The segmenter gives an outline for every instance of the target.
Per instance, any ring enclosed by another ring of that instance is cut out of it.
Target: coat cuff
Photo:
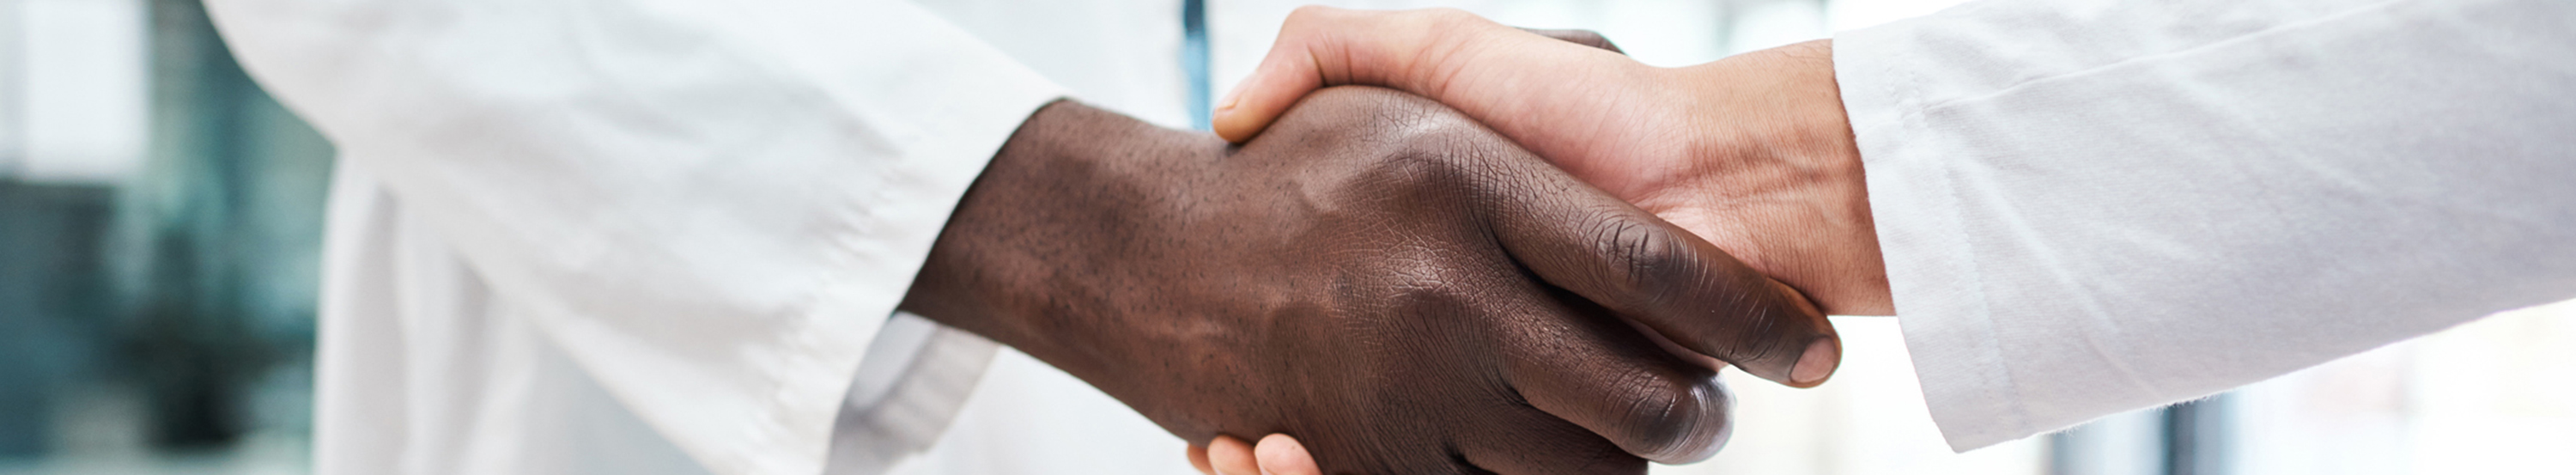
[[[1925,133],[1923,79],[1914,76],[1921,53],[1908,50],[1916,21],[1900,21],[1891,24],[1837,33],[1834,42],[1835,73],[1863,162],[1867,190],[1893,301],[1931,415],[1954,451],[1968,451],[2034,434],[2004,360],[1983,286],[1962,284],[1982,281],[1976,252],[1960,223],[1966,222],[1946,151],[1956,150],[1939,134]]]

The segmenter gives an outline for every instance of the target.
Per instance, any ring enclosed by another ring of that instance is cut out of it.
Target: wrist
[[[1114,229],[1154,211],[1140,204],[1146,191],[1171,187],[1147,175],[1179,173],[1188,161],[1180,159],[1210,139],[1161,128],[1073,101],[1059,101],[1039,109],[1004,143],[955,209],[901,306],[925,317],[1005,343],[1068,370],[1112,359],[1099,353],[1104,346],[1084,344],[1127,325],[1126,313],[1113,311],[1096,256],[1103,244],[1130,230]]]
[[[1833,74],[1830,41],[1818,40],[1740,55],[1707,64],[1673,70],[1690,99],[1691,162],[1672,187],[1649,198],[1655,205],[1642,206],[1678,222],[1703,222],[1716,235],[1709,238],[1752,266],[1805,293],[1827,313],[1845,315],[1893,315],[1893,310],[1869,205],[1863,167]]]

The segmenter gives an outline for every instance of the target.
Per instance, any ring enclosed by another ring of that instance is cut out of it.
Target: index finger
[[[1617,46],[1593,31],[1510,28],[1453,8],[1400,11],[1362,11],[1310,5],[1296,10],[1287,18],[1272,46],[1253,72],[1217,103],[1211,126],[1220,137],[1238,143],[1251,139],[1306,94],[1326,86],[1358,84],[1387,87],[1437,98],[1440,86],[1418,77],[1440,75],[1441,60],[1460,56],[1462,47],[1513,41],[1541,41],[1528,36],[1539,36],[1624,54]]]

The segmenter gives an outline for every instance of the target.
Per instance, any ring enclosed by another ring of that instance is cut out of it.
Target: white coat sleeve
[[[2200,397],[2502,311],[2576,297],[2576,26],[2576,3],[2559,0],[1980,0],[1928,16],[1837,35],[1834,66],[1857,139],[1898,315],[1934,418],[1955,450],[1971,449],[2066,427],[2108,414]]]
[[[893,312],[956,203],[990,157],[1032,111],[1062,94],[1056,86],[913,4],[882,0],[216,0],[208,6],[223,35],[252,76],[332,140],[346,160],[359,161],[544,334],[636,414],[716,474],[820,474],[835,417],[872,337]]]

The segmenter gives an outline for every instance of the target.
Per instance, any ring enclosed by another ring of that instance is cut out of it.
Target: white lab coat
[[[830,459],[840,473],[874,473],[939,435],[995,354],[992,343],[911,317],[888,319],[956,200],[1009,133],[1035,108],[1074,89],[1086,100],[1171,126],[1184,124],[1178,2],[480,0],[424,1],[225,0],[208,5],[218,27],[252,76],[337,144],[341,157],[330,210],[318,370],[316,471],[325,474],[817,474]],[[985,405],[1066,416],[1015,421],[1007,411],[978,426],[991,451],[1042,437],[1133,448],[1089,456],[1187,471],[1176,440],[1109,399],[1022,356],[1004,354],[1001,367],[1019,392],[978,395]],[[1108,469],[1091,458],[1057,460]]]
[[[2200,397],[2502,311],[2576,297],[2576,46],[2576,3],[2553,0],[1980,0],[1924,17],[1836,35],[1834,66],[1860,148],[1898,316],[1934,418],[1954,448],[1965,450],[2065,427],[2116,412]]]

